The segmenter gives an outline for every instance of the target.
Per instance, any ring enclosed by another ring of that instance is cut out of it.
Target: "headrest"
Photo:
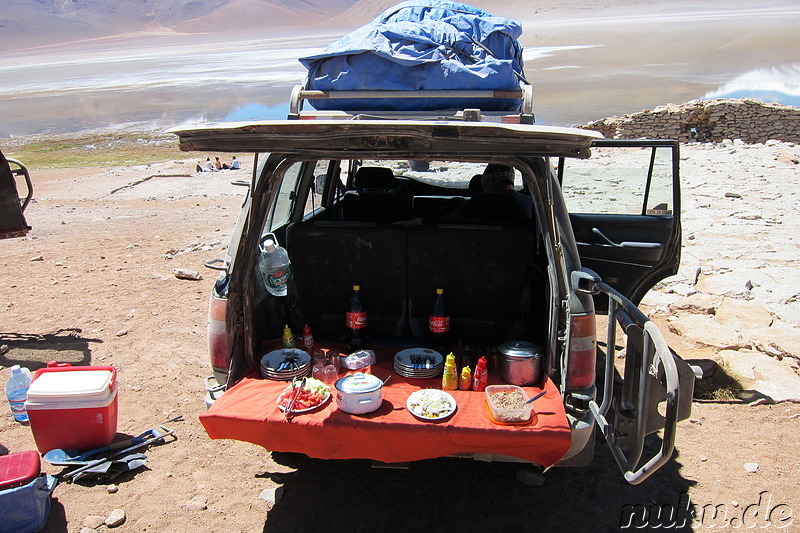
[[[383,167],[360,167],[357,171],[353,182],[356,189],[380,189],[384,190],[394,188],[398,186],[400,182],[394,175],[391,169]]]
[[[503,192],[499,193],[478,193],[474,195],[464,204],[464,208],[460,213],[468,218],[496,220],[516,220],[529,219],[531,216],[530,208],[522,203],[520,199],[525,197],[512,192]]]

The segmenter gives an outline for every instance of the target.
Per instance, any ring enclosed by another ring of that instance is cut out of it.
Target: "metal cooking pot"
[[[542,348],[528,341],[509,341],[499,346],[501,374],[504,381],[509,384],[521,386],[539,385],[542,377],[541,361],[542,353]]]
[[[337,407],[344,412],[357,415],[369,413],[378,409],[382,403],[382,393],[383,381],[374,375],[359,372],[350,376],[346,376],[337,380],[335,384]]]

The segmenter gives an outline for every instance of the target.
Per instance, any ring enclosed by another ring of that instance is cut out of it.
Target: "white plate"
[[[416,417],[422,420],[434,421],[435,420],[441,420],[448,417],[454,413],[457,407],[456,401],[453,396],[445,391],[434,389],[424,389],[413,392],[407,399],[406,406],[409,412]],[[415,404],[422,402],[425,404],[438,400],[443,400],[448,404],[446,408],[432,416],[428,416],[422,413],[415,412]]]
[[[314,406],[304,409],[292,409],[292,414],[299,414],[312,411],[324,405],[330,400],[331,396],[330,390],[322,401],[318,404]],[[276,404],[279,410],[285,413],[285,409],[281,406],[277,405],[282,395],[281,393],[276,400]]]
[[[298,370],[291,365],[288,369],[279,371],[277,368],[284,360],[289,353],[295,355],[297,366],[302,368],[305,365],[309,364],[311,360],[311,356],[306,352],[302,350],[294,348],[286,348],[272,351],[263,356],[261,360],[261,367],[271,372],[280,373],[284,372],[289,373]]]
[[[398,364],[408,368],[412,370],[411,356],[415,356],[432,357],[432,368],[444,363],[444,358],[439,352],[426,348],[411,348],[409,349],[405,349],[397,353],[394,360]],[[412,369],[415,370],[430,370],[421,368],[419,369]]]

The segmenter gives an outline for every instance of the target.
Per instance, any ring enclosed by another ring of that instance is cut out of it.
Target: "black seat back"
[[[354,177],[353,184],[355,190],[347,191],[342,200],[342,218],[347,221],[361,221],[385,223],[390,223],[409,219],[411,215],[411,197],[405,185],[397,179],[389,168],[379,167],[360,167]]]
[[[436,288],[443,288],[451,317],[451,331],[453,336],[467,341],[493,339],[500,343],[522,333],[526,314],[530,308],[531,267],[534,251],[534,239],[530,229],[513,226],[496,226],[457,224],[442,224],[437,226],[410,227],[408,235],[408,279],[411,319],[416,320],[418,329],[426,332],[428,315],[433,303]]]
[[[406,231],[403,227],[385,224],[349,222],[329,222],[318,221],[297,223],[287,229],[287,246],[294,274],[294,303],[316,334],[332,338],[340,337],[345,331],[345,315],[354,284],[361,285],[361,297],[367,311],[369,334],[378,337],[390,337],[396,335],[403,324],[406,293],[407,251]]]

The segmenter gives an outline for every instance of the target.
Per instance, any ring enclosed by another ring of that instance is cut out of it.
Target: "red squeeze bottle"
[[[480,357],[476,365],[472,380],[472,390],[477,391],[484,391],[488,383],[488,376],[487,363],[485,357]]]

